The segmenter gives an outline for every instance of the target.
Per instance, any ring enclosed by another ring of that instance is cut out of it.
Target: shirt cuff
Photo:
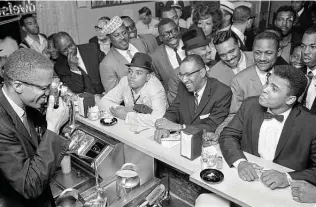
[[[82,75],[80,70],[77,71],[73,70],[70,69],[70,71],[79,75]]]
[[[285,173],[288,181],[289,185],[291,185],[292,179],[290,175],[288,174],[290,173]]]
[[[238,167],[240,163],[240,162],[244,161],[248,161],[246,159],[242,158],[240,159],[239,159],[233,163],[233,165],[235,168],[239,168]]]

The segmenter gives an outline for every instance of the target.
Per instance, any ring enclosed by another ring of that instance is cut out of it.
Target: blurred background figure
[[[303,62],[302,53],[301,43],[295,43],[292,47],[290,58],[290,64],[294,67],[298,69],[302,70],[303,73],[306,73],[306,67]]]
[[[221,29],[216,31],[218,32],[223,31],[226,31],[230,29],[232,22],[232,17],[235,7],[236,6],[232,3],[226,0],[221,0],[220,3],[220,8],[222,12],[223,16],[222,22],[220,28]]]
[[[138,34],[147,34],[149,33],[155,35],[153,36],[158,36],[158,31],[157,26],[159,22],[156,18],[152,17],[152,13],[150,9],[147,7],[143,7],[138,11],[140,20],[136,23],[136,27],[138,32]]]
[[[92,37],[89,41],[89,43],[92,43],[96,45],[100,51],[101,51],[106,55],[109,51],[111,46],[111,42],[109,38],[108,38],[106,34],[102,33],[102,31],[105,26],[110,20],[110,18],[105,16],[102,17],[98,19],[97,25],[94,26],[96,34],[96,36]]]
[[[179,1],[175,0],[176,1],[167,1],[165,5],[166,7],[170,7],[169,6],[175,9],[176,12],[179,19],[179,26],[183,28],[187,28],[187,26],[186,22],[182,17],[183,10],[184,6],[184,2],[183,1]]]
[[[57,59],[58,59],[59,55],[60,55],[58,51],[55,47],[54,43],[53,38],[56,33],[52,34],[48,37],[48,43],[44,53],[52,62],[54,64],[55,64]]]

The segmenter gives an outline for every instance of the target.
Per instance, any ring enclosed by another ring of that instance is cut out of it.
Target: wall
[[[120,16],[124,15],[131,16],[134,20],[134,21],[139,19],[138,14],[138,10],[143,7],[146,6],[152,11],[152,15],[155,16],[155,2],[144,2],[146,3],[126,4],[128,5],[117,6],[105,7],[93,9],[89,8],[77,8],[77,20],[79,36],[79,44],[87,43],[90,38],[94,36],[95,36],[95,32],[94,27],[96,25],[97,21],[100,17],[105,16],[112,17],[116,15]]]

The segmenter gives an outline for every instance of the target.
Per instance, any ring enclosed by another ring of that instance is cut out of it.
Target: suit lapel
[[[113,55],[118,62],[119,63],[125,66],[125,64],[129,64],[129,63],[124,56],[120,53],[113,47],[110,49],[112,49]]]
[[[295,120],[299,112],[299,110],[297,106],[293,107],[287,119],[286,120],[281,134],[279,140],[275,153],[274,159],[275,161],[284,147],[285,145],[288,141],[290,139],[293,127],[294,123],[295,125]]]
[[[32,139],[24,125],[14,110],[4,95],[2,91],[2,86],[1,84],[0,91],[0,103],[6,111],[11,118],[16,128],[18,133],[20,134],[26,139],[35,147],[37,146],[37,142],[34,142],[34,139]]]
[[[162,49],[162,53],[160,54],[162,54],[162,58],[163,62],[167,63],[165,64],[169,66],[165,67],[169,74],[170,74],[168,68],[172,68],[171,69],[173,68],[171,63],[168,57],[168,55],[166,49],[166,45],[164,45]]]
[[[203,93],[202,97],[198,106],[197,109],[196,113],[194,113],[194,118],[193,116],[192,122],[200,115],[205,107],[209,101],[211,97],[210,98],[211,94],[211,82],[208,78],[207,81],[204,92]],[[193,97],[193,103],[194,105],[194,100],[195,97],[193,95],[194,99]],[[195,106],[193,105],[193,110]]]
[[[254,89],[257,93],[258,94],[260,94],[262,90],[262,84],[258,75],[256,71],[255,67],[253,67],[250,74],[249,73],[249,78],[252,82],[252,85]]]
[[[260,156],[258,152],[258,144],[260,129],[264,119],[263,116],[263,112],[266,111],[266,108],[262,107],[261,106],[262,110],[258,112],[258,113],[253,116],[252,131],[252,138],[251,136],[252,143],[252,147],[254,155],[258,156],[258,157]]]
[[[87,73],[85,71],[81,69],[81,72],[84,72],[86,75],[91,74],[92,71],[91,70],[89,66],[90,64],[89,65],[89,60],[88,55],[85,55],[85,50],[80,46],[82,45],[78,45],[78,49],[81,57],[85,66]]]

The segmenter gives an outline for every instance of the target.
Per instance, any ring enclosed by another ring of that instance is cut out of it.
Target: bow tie
[[[284,118],[284,115],[275,115],[271,113],[267,112],[264,112],[264,119],[272,119],[273,118],[280,122],[283,122]]]

